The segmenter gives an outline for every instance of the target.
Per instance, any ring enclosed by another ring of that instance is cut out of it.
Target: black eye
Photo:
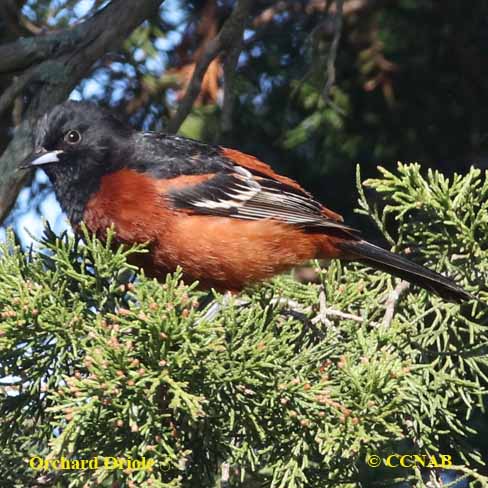
[[[74,145],[77,144],[81,141],[81,135],[78,131],[74,130],[70,130],[65,134],[64,139],[66,143]]]

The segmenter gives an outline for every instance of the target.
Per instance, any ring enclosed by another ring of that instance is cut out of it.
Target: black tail
[[[340,244],[341,249],[351,254],[354,259],[366,263],[372,267],[391,274],[435,293],[447,300],[459,303],[463,301],[475,299],[472,295],[459,286],[452,280],[424,267],[414,263],[407,259],[401,256],[374,245],[365,241],[347,241]]]

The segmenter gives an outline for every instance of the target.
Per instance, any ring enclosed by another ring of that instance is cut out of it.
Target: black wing
[[[240,166],[233,166],[232,170],[216,173],[214,177],[204,182],[185,188],[177,188],[170,191],[168,196],[175,208],[186,209],[201,214],[232,217],[247,220],[272,219],[303,227],[324,228],[335,228],[354,233],[358,232],[339,222],[326,217],[323,212],[323,207],[307,193],[274,179],[253,175],[250,171]]]

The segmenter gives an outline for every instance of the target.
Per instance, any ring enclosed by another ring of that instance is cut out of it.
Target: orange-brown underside
[[[180,265],[188,281],[199,280],[202,287],[212,287],[222,290],[238,291],[248,284],[263,280],[312,258],[329,258],[340,257],[341,253],[336,245],[340,238],[323,234],[309,233],[290,225],[271,220],[247,221],[225,217],[198,215],[172,209],[168,206],[165,195],[169,188],[195,184],[211,177],[207,175],[182,176],[167,180],[153,178],[129,169],[124,169],[102,178],[100,189],[89,201],[84,213],[84,222],[90,230],[103,239],[108,226],[114,225],[118,241],[128,244],[150,242],[150,255],[142,255],[135,263],[144,268],[146,274],[160,278]],[[256,160],[251,164],[257,164],[262,172],[289,184],[288,179],[274,174],[270,168]],[[245,166],[251,166],[247,160]]]

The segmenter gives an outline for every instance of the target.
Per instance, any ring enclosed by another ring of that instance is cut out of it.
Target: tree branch
[[[245,26],[243,22],[239,35],[236,31],[234,43],[226,55],[223,66],[224,78],[224,90],[222,110],[221,121],[221,132],[224,133],[232,131],[232,119],[235,97],[235,77],[238,60],[243,46],[242,38]]]
[[[35,74],[35,70],[29,69],[23,73],[19,76],[15,76],[12,80],[11,84],[7,88],[0,97],[0,116],[2,116],[5,111],[10,108],[13,103],[15,99],[24,89],[30,81],[34,78]]]
[[[326,103],[331,103],[330,93],[336,79],[336,72],[335,65],[339,43],[341,37],[343,21],[343,0],[335,0],[336,9],[335,16],[334,36],[332,42],[328,55],[327,62],[327,80],[323,92],[323,96]]]
[[[7,32],[7,37],[16,37],[26,35],[30,35],[32,32],[28,29],[33,26],[21,16],[21,10],[26,1],[27,0],[3,0],[2,11],[0,11],[0,27]]]
[[[0,47],[0,57],[3,61],[0,65],[0,73],[4,73],[15,72],[26,68],[37,62],[44,60],[54,55],[58,55],[68,50],[73,48],[81,41],[83,33],[86,31],[88,22],[93,21],[91,20],[78,25],[72,29],[69,29],[58,32],[32,37],[21,38],[17,41],[5,44]]]
[[[319,295],[319,312],[316,317],[312,319],[312,323],[316,323],[320,322],[324,325],[328,327],[332,326],[331,321],[327,317],[327,313],[326,296],[324,287],[321,284]]]
[[[332,308],[327,307],[323,300],[325,296],[318,299],[323,303],[319,303],[320,309],[319,314],[310,320],[314,324],[323,321],[323,317],[331,317],[363,323],[365,319],[357,315],[348,313]],[[287,307],[292,311],[304,314],[310,313],[312,307],[307,307],[303,308],[300,303],[293,300],[285,299],[279,299],[273,298],[270,303],[283,305]]]
[[[21,125],[16,129],[12,140],[0,159],[0,222],[4,219],[14,203],[18,193],[29,176],[28,172],[15,171],[19,161],[26,157],[32,147],[31,130],[35,120],[58,103],[62,102],[89,71],[93,64],[109,51],[122,43],[140,23],[155,13],[164,0],[141,0],[136,4],[131,0],[112,0],[109,4],[87,20],[70,29],[38,37],[25,38],[13,43],[0,46],[1,72],[29,69],[18,77],[4,93],[1,104],[3,108],[7,108],[19,94],[27,88],[31,88],[34,94],[30,99]]]
[[[271,22],[276,15],[286,11],[297,12],[304,12],[310,14],[317,12],[323,13],[326,12],[333,14],[337,13],[337,5],[332,5],[329,11],[328,6],[329,0],[311,0],[306,4],[292,0],[281,0],[264,10],[257,16],[253,19],[252,23],[253,27],[258,28]],[[357,13],[361,11],[380,7],[388,3],[393,3],[397,0],[346,0],[343,6],[343,15],[349,15]]]
[[[326,307],[321,311],[326,317],[328,316],[340,319],[351,320],[356,322],[361,323],[365,321],[365,319],[357,315],[352,314],[348,313],[335,309]],[[323,319],[318,316],[312,319],[312,323],[316,323]]]
[[[202,55],[196,65],[191,79],[187,89],[175,115],[170,121],[168,125],[168,130],[171,134],[177,132],[183,122],[191,110],[194,102],[198,96],[203,78],[210,64],[220,53],[229,49],[229,46],[235,45],[235,40],[240,34],[241,38],[253,0],[238,0],[234,9],[215,38],[208,43]]]
[[[398,303],[400,299],[403,295],[410,287],[410,283],[401,279],[392,292],[388,296],[385,306],[385,313],[382,324],[383,327],[387,328],[391,325]]]

